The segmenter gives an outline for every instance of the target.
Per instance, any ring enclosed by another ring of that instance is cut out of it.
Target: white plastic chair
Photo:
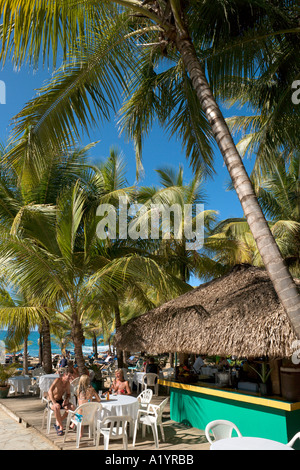
[[[138,424],[141,423],[142,425],[142,436],[144,439],[145,435],[146,426],[151,426],[154,438],[156,450],[159,448],[158,429],[159,425],[163,442],[165,442],[165,437],[163,428],[162,417],[163,412],[167,404],[169,397],[165,398],[159,405],[149,404],[146,410],[142,409],[139,409],[137,419],[135,423],[134,433],[133,440],[133,447],[135,446]]]
[[[114,440],[123,439],[123,449],[126,450],[128,449],[128,445],[127,424],[132,422],[132,418],[129,416],[109,416],[100,421],[97,422],[96,447],[98,450],[100,438],[101,433],[104,437],[104,450],[108,450],[109,446],[109,441]]]
[[[241,433],[235,424],[227,420],[215,420],[209,423],[208,423],[205,429],[205,433],[206,437],[211,445],[214,441],[211,439],[210,430],[215,440],[218,440],[232,437],[232,432],[234,431],[237,433],[238,437],[242,437]]]
[[[42,367],[38,367],[40,368],[35,368],[32,372],[32,380],[30,389],[30,393],[37,394],[37,388],[39,388],[39,377],[46,374],[46,373]],[[40,398],[42,398],[42,393],[43,392],[39,391],[40,395]]]
[[[35,382],[35,386],[36,384],[38,388],[40,384],[40,379],[41,375],[46,375],[46,373],[42,367],[38,367],[35,369],[33,369],[32,374],[32,380],[36,381]],[[40,398],[43,398],[43,394],[41,390],[40,391]],[[33,384],[31,381],[31,385],[33,386]]]
[[[34,395],[34,396],[39,395],[40,395],[40,391],[37,379],[34,377],[32,377],[31,380],[31,384],[28,388],[28,393]]]
[[[81,435],[81,430],[82,426],[89,426],[89,439],[93,436],[95,442],[95,429],[96,413],[101,410],[102,406],[99,402],[90,402],[79,405],[75,411],[68,410],[68,416],[67,420],[65,433],[63,442],[65,443],[71,422],[76,426],[76,448],[79,448],[80,441]]]
[[[80,377],[76,377],[70,384],[70,401],[76,408],[77,406],[77,391],[79,383]]]
[[[142,389],[146,389],[151,386],[154,387],[154,392],[157,397],[158,395],[158,375],[154,373],[147,373],[143,376],[142,383]]]
[[[137,396],[137,400],[139,401],[139,408],[142,409],[147,409],[147,408],[150,403],[152,399],[153,393],[152,389],[147,389],[143,391]]]
[[[297,439],[300,439],[300,432],[298,432],[298,433],[294,435],[294,436],[287,444],[287,446],[292,447],[293,447],[294,444]]]
[[[42,424],[42,429],[44,428],[45,422],[46,424],[47,434],[49,434],[50,433],[51,421],[54,416],[55,419],[55,415],[54,412],[51,408],[51,401],[44,397],[42,397],[42,402],[45,402],[46,405],[44,410]],[[61,409],[60,412],[62,416],[64,414],[66,410],[65,409]]]

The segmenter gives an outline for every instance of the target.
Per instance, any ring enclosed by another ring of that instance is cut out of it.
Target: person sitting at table
[[[78,407],[83,404],[86,403],[94,401],[99,402],[101,401],[99,396],[95,389],[92,387],[91,382],[89,375],[85,374],[83,374],[80,378],[77,390],[77,393]],[[74,429],[75,425],[73,422],[69,428]],[[80,407],[78,410],[78,414],[80,415]]]
[[[204,365],[204,363],[203,359],[201,355],[198,355],[196,359],[193,365],[192,371],[193,370],[196,374],[200,374],[201,373],[201,369]]]
[[[187,377],[190,373],[190,369],[189,364],[187,358],[182,364],[181,362],[178,368],[178,377]]]
[[[59,365],[60,368],[66,367],[67,365],[67,360],[65,356],[66,355],[62,355]]]
[[[153,373],[158,375],[160,370],[158,365],[154,363],[156,362],[155,361],[153,357],[150,357],[147,364],[146,365],[144,369],[145,372],[148,373]],[[144,378],[144,383],[147,383],[147,377]],[[155,378],[155,383],[157,383],[157,378]]]
[[[155,361],[153,357],[150,357],[147,364],[146,363],[145,372],[148,373],[154,373],[158,375],[160,370],[158,365],[154,363],[156,362]]]
[[[112,384],[109,390],[109,393],[123,394],[127,394],[129,395],[132,393],[129,385],[128,381],[125,380],[124,375],[122,369],[117,369],[115,373],[116,378],[115,379]]]
[[[63,374],[59,378],[55,379],[50,388],[48,392],[48,397],[51,402],[50,406],[54,413],[56,420],[56,425],[54,425],[58,435],[63,435],[63,421],[67,415],[67,410],[75,410],[75,407],[69,402],[70,396],[70,388],[69,373],[66,369]],[[62,417],[60,410],[65,409],[66,411]]]
[[[191,383],[196,382],[197,378],[194,373],[190,370],[190,368],[188,360],[184,360],[184,362],[179,365],[176,369],[176,377],[180,382],[185,383]]]
[[[95,401],[100,402],[100,398],[98,394],[94,388],[91,384],[90,376],[85,374],[80,377],[78,388],[77,390],[78,406],[84,403]]]
[[[74,362],[70,360],[67,365],[69,373],[69,378],[70,382],[71,382],[75,379],[79,377],[79,369],[74,367]]]

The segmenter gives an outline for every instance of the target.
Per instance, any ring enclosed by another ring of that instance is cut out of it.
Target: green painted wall
[[[212,397],[198,393],[179,389],[170,388],[170,397],[171,419],[178,422],[187,422],[192,426],[204,430],[208,422],[218,419],[225,419],[233,422],[238,426],[243,436],[254,436],[272,439],[286,444],[296,433],[300,431],[300,410],[288,412],[258,405],[249,404],[217,397]],[[300,448],[299,443],[296,447]]]

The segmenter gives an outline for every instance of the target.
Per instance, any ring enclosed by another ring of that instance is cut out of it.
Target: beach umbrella
[[[239,357],[258,357],[267,355],[271,357],[291,357],[295,350],[296,335],[280,302],[267,273],[264,269],[246,265],[237,265],[228,274],[206,283],[130,321],[121,327],[115,337],[115,342],[118,347],[127,350],[139,350],[154,353],[178,352],[211,355],[231,355]],[[295,280],[296,284],[300,288],[300,280]]]

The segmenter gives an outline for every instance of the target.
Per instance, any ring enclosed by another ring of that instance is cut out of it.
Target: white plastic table
[[[135,372],[133,376],[133,382],[136,384],[137,388],[137,393],[139,393],[139,391],[142,386],[143,380],[144,375],[145,377],[145,372]]]
[[[54,380],[60,377],[60,375],[58,374],[44,374],[46,375],[39,376],[39,386],[41,393],[47,393],[52,384]]]
[[[295,450],[285,444],[276,441],[263,438],[251,437],[233,437],[231,438],[221,439],[214,442],[210,445],[210,450]]]
[[[10,377],[7,382],[11,385],[9,393],[22,393],[26,394],[28,390],[28,388],[31,384],[31,379],[30,377],[25,375],[26,376],[21,375],[23,376],[16,376]]]
[[[144,377],[146,373],[144,372],[135,372],[132,379],[135,384],[136,384],[137,388],[137,393],[139,393],[140,388],[142,388],[143,381],[143,377]],[[163,371],[159,371],[159,375],[158,373],[160,379],[163,379],[164,377]]]
[[[139,407],[139,402],[136,397],[125,395],[110,395],[110,400],[101,399],[102,410],[97,416],[97,421],[102,421],[105,417],[110,416],[130,416],[133,421],[133,425],[137,418],[138,411]],[[130,429],[133,430],[135,426],[130,426]]]

